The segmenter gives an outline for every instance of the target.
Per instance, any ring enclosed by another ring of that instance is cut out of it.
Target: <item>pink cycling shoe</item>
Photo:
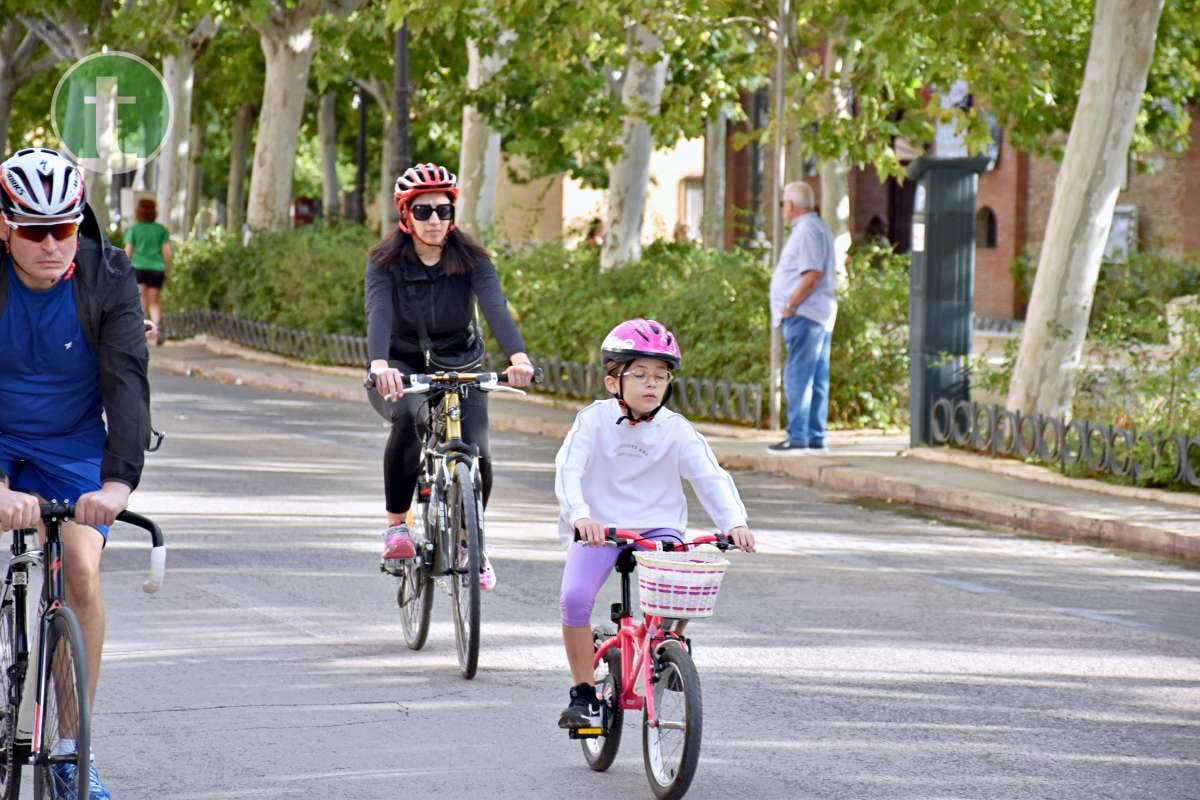
[[[385,544],[381,556],[381,562],[384,569],[390,572],[394,572],[400,569],[404,560],[411,559],[416,556],[415,548],[407,525],[402,523],[397,525],[392,525],[384,531]]]
[[[495,588],[497,581],[496,573],[490,561],[484,553],[480,570],[480,587],[481,591],[489,591]],[[467,567],[467,561],[468,557],[466,548],[464,547],[459,549],[459,568],[465,570]]]

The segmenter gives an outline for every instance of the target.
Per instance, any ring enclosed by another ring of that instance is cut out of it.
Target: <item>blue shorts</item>
[[[9,489],[36,494],[46,501],[55,500],[75,503],[82,494],[98,490],[101,486],[100,471],[104,445],[104,431],[102,427],[97,431],[73,436],[34,441],[18,435],[0,434],[0,469],[9,476]],[[107,540],[108,526],[96,526],[102,536]]]

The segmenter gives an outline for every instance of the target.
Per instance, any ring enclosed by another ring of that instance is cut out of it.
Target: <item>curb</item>
[[[1094,543],[1192,562],[1200,562],[1200,535],[1162,525],[1131,522],[1114,512],[1080,510],[976,490],[939,486],[887,475],[850,463],[836,455],[793,457],[745,453],[746,445],[760,446],[759,442],[723,440],[710,443],[721,466],[734,471],[756,471],[789,478],[832,492],[861,498],[901,503],[923,509],[969,515],[972,519],[1077,543]],[[248,369],[204,366],[156,351],[151,365],[169,372],[232,384],[353,402],[363,400],[362,390],[351,381],[337,388],[306,378],[307,365],[300,368],[286,359],[270,356],[252,360],[289,368],[288,378]],[[1175,506],[1181,510],[1200,507],[1200,499],[1189,497],[1164,499],[1165,492],[1073,479],[1022,463],[997,461],[968,453],[922,448],[903,452],[896,456],[941,464],[958,469],[975,469],[1077,490],[1103,493]],[[548,403],[543,399],[516,398],[499,394],[492,398],[491,426],[494,431],[564,438],[572,423],[503,412],[502,403]],[[344,368],[324,368],[329,373],[357,378],[361,371]],[[724,425],[717,431],[700,423],[698,427],[710,436],[724,434]],[[583,406],[554,400],[549,404],[570,409]],[[243,358],[243,353],[225,350],[224,354]]]
[[[1068,488],[1114,495],[1130,499],[1200,509],[1200,495],[1069,477],[1044,466],[1026,463],[1015,459],[991,457],[946,447],[920,447],[907,450],[904,455],[924,461],[960,466]]]
[[[855,497],[901,503],[920,508],[968,515],[975,520],[1031,532],[1074,543],[1101,544],[1185,561],[1200,562],[1200,536],[1168,527],[1127,521],[1117,513],[1090,512],[980,491],[930,485],[885,475],[837,460],[836,456],[823,458],[809,456],[798,459],[786,459],[768,455],[756,456],[726,452],[714,446],[719,462],[728,469],[757,471],[795,479],[822,489]],[[928,459],[966,468],[970,466],[935,459]],[[898,458],[912,457],[906,453]]]

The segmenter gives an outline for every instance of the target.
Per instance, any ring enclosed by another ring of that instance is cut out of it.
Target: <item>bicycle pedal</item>
[[[569,729],[569,738],[574,739],[596,738],[603,735],[603,729],[598,727],[589,727],[587,728],[581,728]]]

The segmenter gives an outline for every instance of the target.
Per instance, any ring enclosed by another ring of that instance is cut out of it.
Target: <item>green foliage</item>
[[[769,365],[768,265],[749,251],[709,251],[695,245],[658,242],[647,247],[641,263],[622,270],[601,272],[596,248],[568,249],[561,244],[503,245],[494,255],[510,305],[532,356],[549,355],[594,364],[603,336],[620,320],[636,316],[653,317],[668,325],[681,340],[684,356],[681,375],[766,385]],[[230,235],[186,242],[178,250],[165,297],[169,311],[215,309],[233,312],[242,317],[312,331],[363,335],[362,270],[374,233],[357,226],[326,227],[320,224],[254,238],[246,247]],[[907,258],[875,246],[858,248],[851,264],[849,289],[842,297],[831,368],[832,419],[848,425],[894,426],[902,423],[906,412],[907,343],[903,332],[907,313]]]
[[[510,304],[517,310],[517,320],[531,354],[551,354],[575,361],[597,363],[600,343],[609,330],[623,319],[640,316],[656,319],[670,327],[680,341],[683,354],[681,374],[709,379],[765,383],[769,356],[767,332],[769,323],[766,299],[770,273],[768,266],[742,252],[707,251],[697,246],[658,242],[646,247],[641,262],[625,269],[601,273],[597,248],[567,249],[558,244],[506,248],[497,253],[496,260]]]
[[[908,343],[909,256],[894,254],[889,246],[868,242],[855,247],[847,261],[848,285],[840,294],[837,320],[831,347],[830,419],[852,427],[892,427],[904,423],[907,417],[909,368]]]
[[[990,141],[986,112],[993,113],[1014,145],[1030,152],[1055,152],[1064,140],[1054,134],[1070,130],[1092,36],[1094,0],[818,0],[798,3],[798,50],[804,54],[789,87],[795,100],[793,123],[806,127],[805,147],[820,157],[837,158],[855,165],[873,164],[882,176],[901,174],[901,161],[895,149],[897,138],[919,148],[931,142],[936,121],[956,121],[971,152],[980,152]],[[1200,0],[1181,0],[1167,4],[1159,26],[1157,46],[1132,145],[1134,155],[1145,155],[1157,146],[1179,151],[1187,141],[1188,105],[1200,98],[1200,30],[1194,22],[1200,15]],[[966,111],[942,109],[935,94],[960,79],[968,82],[975,103]],[[829,112],[829,96],[836,83],[843,79],[856,101],[856,114],[842,118]],[[818,53],[831,40],[838,58],[849,64],[844,76],[823,74]]]
[[[1200,293],[1200,251],[1181,261],[1154,254],[1133,254],[1126,263],[1103,263],[1097,285],[1089,327],[1089,340],[1116,343],[1132,341],[1163,344],[1167,339],[1166,303],[1173,298]]]
[[[366,250],[376,241],[372,232],[357,226],[327,227],[319,223],[308,227],[257,236],[245,247],[235,235],[215,235],[205,239],[188,240],[179,247],[170,271],[170,283],[164,298],[168,311],[211,309],[230,311],[243,317],[293,328],[355,335],[363,333],[363,271]]]

